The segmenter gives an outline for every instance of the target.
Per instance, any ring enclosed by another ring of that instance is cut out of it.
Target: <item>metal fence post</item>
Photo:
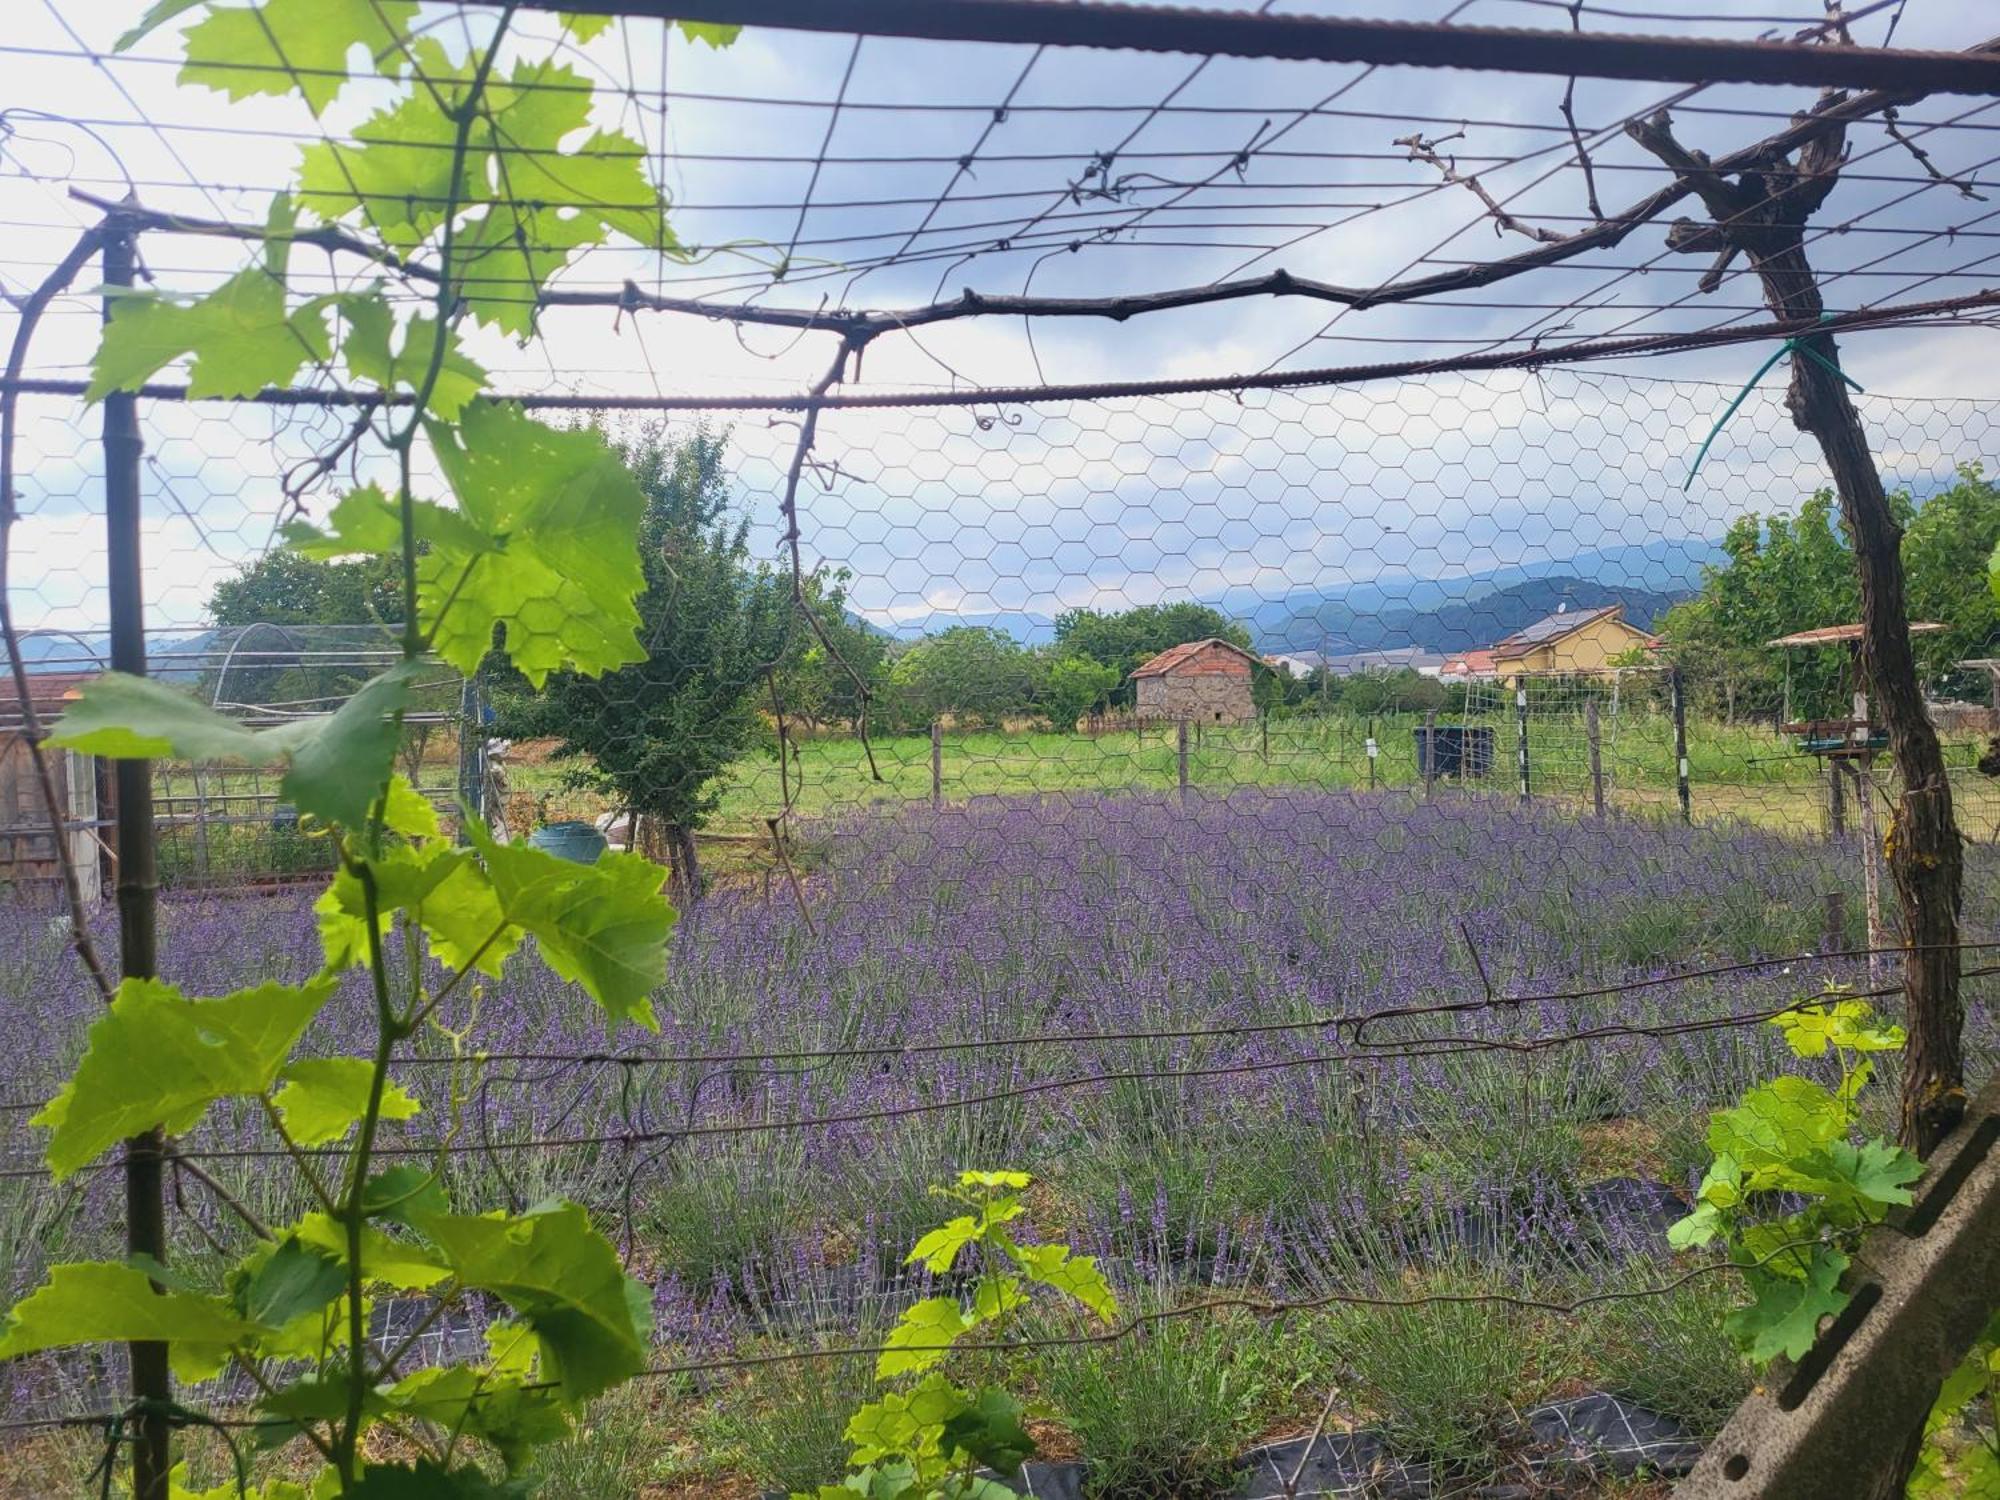
[[[1264,765],[1268,766],[1270,762],[1269,721],[1269,715],[1267,711],[1259,715],[1261,759]]]
[[[943,798],[942,758],[943,738],[941,722],[934,720],[930,727],[931,757],[931,799],[933,810],[941,810]]]
[[[1846,790],[1841,760],[1829,755],[1825,760],[1829,783],[1829,798],[1828,805],[1830,841],[1838,842],[1846,836]]]
[[[1526,678],[1517,678],[1516,697],[1518,783],[1519,800],[1525,804],[1531,799],[1528,704],[1529,700]]]
[[[1435,782],[1437,711],[1431,710],[1425,713],[1422,748],[1420,757],[1424,794],[1427,799],[1433,795]]]
[[[1181,799],[1185,802],[1190,786],[1189,744],[1189,726],[1185,719],[1177,721],[1177,736],[1178,788]]]
[[[1682,822],[1691,823],[1691,794],[1688,752],[1686,709],[1683,675],[1680,667],[1676,666],[1670,670],[1670,688],[1675,737],[1675,749],[1677,773],[1677,792]]]
[[[1367,764],[1367,784],[1370,791],[1375,790],[1377,781],[1376,762],[1378,751],[1376,736],[1376,721],[1371,717],[1367,722],[1367,729],[1364,747]]]
[[[1601,730],[1598,701],[1592,696],[1585,702],[1585,721],[1589,775],[1591,780],[1594,815],[1601,819],[1606,813],[1605,791],[1601,753]]]
[[[111,394],[103,402],[108,603],[111,668],[137,676],[146,675],[140,462],[143,454],[135,395]],[[115,763],[117,879],[121,978],[154,978],[157,964],[156,900],[157,869],[151,761],[121,760]],[[136,1500],[167,1500],[171,1460],[168,1409],[172,1394],[165,1342],[137,1340],[129,1345],[131,1391],[137,1410],[133,1425],[133,1490]],[[167,1257],[163,1171],[165,1144],[163,1132],[155,1129],[125,1142],[125,1178],[128,1252],[165,1264]],[[133,286],[137,249],[129,233],[115,233],[105,240],[102,277],[108,290]],[[107,321],[115,293],[104,300]]]

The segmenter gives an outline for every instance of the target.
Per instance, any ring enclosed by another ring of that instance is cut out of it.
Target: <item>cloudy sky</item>
[[[753,30],[720,54],[635,21],[571,59],[604,85],[601,118],[646,140],[692,265],[630,247],[597,251],[570,272],[569,286],[642,284],[719,299],[898,308],[977,288],[1096,296],[1273,270],[1363,285],[1527,247],[1395,141],[1421,130],[1527,222],[1567,233],[1590,213],[1561,116],[1563,79],[956,45]],[[1383,576],[1463,576],[1515,564],[1711,537],[1744,509],[1787,508],[1818,481],[1818,464],[1769,397],[1745,405],[1687,490],[1688,464],[1721,408],[1768,350],[1752,346],[1547,376],[1445,377],[1268,395],[837,414],[825,425],[805,528],[811,559],[850,566],[865,611],[900,626],[1174,597],[1276,598]],[[1699,259],[1669,256],[1651,229],[1617,248],[1459,298],[1357,313],[1301,301],[1249,301],[1113,323],[975,320],[882,339],[868,352],[860,387],[917,388],[1197,376],[1440,356],[1493,345],[1661,331],[1764,316],[1745,278],[1698,295]],[[20,294],[93,215],[72,188],[192,213],[258,219],[306,141],[351,128],[366,107],[342,105],[320,122],[287,100],[238,103],[176,83],[171,31],[117,60],[101,56],[143,7],[137,0],[16,0],[1,57],[0,213],[9,222],[0,286]],[[1939,97],[1905,110],[1905,133],[1987,199],[1935,182],[1875,125],[1853,132],[1854,158],[1811,247],[1834,308],[1953,295],[2000,281],[1999,101]],[[146,410],[154,618],[191,625],[215,579],[268,544],[281,472],[334,430],[325,418],[157,405]],[[829,357],[828,340],[693,318],[552,312],[534,348],[482,336],[475,349],[504,391],[768,394],[809,383]],[[1982,327],[1874,333],[1845,342],[1890,476],[1921,491],[1989,446],[1979,399],[2000,396],[1995,332]],[[86,627],[102,617],[91,416],[60,400],[28,402],[15,606],[27,623]],[[1801,0],[1613,0],[1586,6],[1586,26],[1742,37],[1793,32],[1817,13]],[[1574,102],[1607,210],[1658,185],[1658,166],[1618,135],[1620,121],[1684,89],[1581,81]],[[1683,140],[1719,153],[1779,129],[1806,91],[1701,88],[1674,108]],[[1567,10],[1531,0],[1403,0],[1395,6],[1275,0],[1273,9],[1566,26]],[[771,546],[772,495],[793,430],[748,412],[731,419],[741,502]],[[1895,45],[1963,48],[1995,29],[1985,0],[1907,0]],[[159,286],[198,289],[239,265],[237,248],[155,236],[145,256]],[[95,310],[81,295],[57,307],[29,360],[36,374],[75,374],[89,360]],[[1882,41],[1894,6],[1859,23],[1861,40]],[[302,287],[328,269],[302,256]]]

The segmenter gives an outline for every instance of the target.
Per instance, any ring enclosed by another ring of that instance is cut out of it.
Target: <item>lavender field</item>
[[[719,890],[680,927],[659,1032],[604,1036],[581,998],[538,966],[516,962],[402,1072],[424,1113],[389,1130],[392,1149],[448,1148],[454,1198],[466,1204],[528,1203],[557,1192],[589,1204],[654,1291],[661,1360],[684,1363],[744,1349],[865,1344],[925,1287],[900,1267],[901,1251],[941,1214],[929,1188],[969,1165],[1031,1169],[1035,1229],[1104,1257],[1130,1309],[1164,1309],[1223,1290],[1260,1301],[1378,1290],[1502,1288],[1549,1303],[1676,1277],[1661,1233],[1702,1163],[1705,1113],[1792,1061],[1771,1026],[1722,1024],[1841,981],[1866,986],[1864,963],[1822,958],[1826,892],[1848,893],[1846,947],[1862,942],[1854,851],[1768,832],[1576,818],[1494,802],[1262,790],[1194,801],[1087,795],[858,816],[804,833],[804,914],[781,883]],[[1235,1454],[1310,1426],[1337,1387],[1336,1427],[1365,1427],[1381,1465],[1443,1485],[1514,1472],[1550,1403],[1594,1389],[1629,1397],[1696,1437],[1720,1421],[1747,1381],[1718,1326],[1732,1289],[1715,1276],[1662,1296],[1564,1314],[1476,1303],[1209,1316],[1161,1324],[1144,1340],[1013,1354],[1010,1374],[1049,1408],[1045,1448],[1083,1457],[1098,1495],[1227,1494]],[[751,1493],[838,1477],[844,1417],[867,1386],[867,1360],[833,1360],[655,1382],[606,1406],[590,1435],[549,1460],[549,1493]],[[0,1278],[11,1301],[56,1257],[115,1252],[121,1198],[115,1173],[58,1192],[34,1175],[38,1146],[26,1114],[57,1087],[92,1013],[55,921],[18,907],[0,919],[0,994],[8,1015],[0,1132]],[[175,901],[163,914],[175,981],[205,994],[313,971],[319,948],[305,899]],[[221,1107],[188,1149],[267,1220],[303,1210],[255,1112]],[[7,1405],[26,1410],[87,1404],[108,1373],[74,1363],[8,1370]],[[237,1233],[199,1185],[184,1183],[175,1218],[180,1260],[198,1274]],[[57,1443],[0,1456],[0,1473],[29,1488],[88,1458]],[[1968,938],[2000,933],[1992,860],[1973,850]],[[1970,1043],[1978,1077],[2000,1051],[1988,980],[1974,980]],[[323,1017],[321,1046],[339,1050],[358,989]],[[1794,961],[1683,980],[1686,971],[1788,956]]]

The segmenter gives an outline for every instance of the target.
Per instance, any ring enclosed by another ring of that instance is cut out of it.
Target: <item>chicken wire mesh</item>
[[[561,984],[511,969],[484,1002],[485,1062],[456,1056],[446,1038],[420,1046],[409,1083],[433,1107],[392,1130],[390,1156],[445,1149],[449,1180],[468,1195],[527,1205],[552,1191],[588,1204],[655,1288],[663,1358],[866,1341],[922,1291],[894,1250],[935,1212],[925,1189],[971,1159],[1030,1164],[1055,1185],[1071,1234],[1141,1283],[1309,1302],[1413,1268],[1560,1300],[1641,1266],[1640,1279],[1670,1280],[1662,1237],[1700,1160],[1702,1118],[1781,1066],[1782,1044],[1763,1020],[1831,981],[1892,1002],[1894,978],[1858,950],[1894,943],[1894,910],[1872,925],[1854,781],[1845,825],[1829,829],[1829,769],[1800,749],[1785,714],[1807,711],[1775,652],[1727,691],[1697,657],[1673,672],[1650,629],[1728,559],[1718,542],[1749,513],[1790,515],[1827,482],[1774,395],[1756,394],[1683,492],[1690,449],[1731,394],[1721,387],[1563,371],[1413,385],[985,408],[826,411],[798,510],[809,607],[820,610],[835,652],[796,625],[780,505],[797,429],[755,412],[665,425],[617,413],[598,417],[679,509],[658,546],[654,588],[720,613],[713,631],[660,627],[645,639],[657,660],[578,691],[553,736],[520,733],[534,697],[501,669],[436,682],[421,781],[454,802],[462,738],[489,759],[488,814],[514,831],[631,840],[635,776],[699,779],[658,803],[687,819],[692,840],[669,844],[640,817],[640,846],[695,852],[704,892],[690,907],[660,1009],[661,1037],[579,1033]],[[294,412],[148,403],[150,616],[161,670],[245,717],[327,707],[382,650],[396,622],[202,629],[216,595],[266,559],[275,519],[320,512],[330,486],[294,499],[283,480],[328,429]],[[73,407],[30,404],[15,604],[48,664],[90,655],[91,632],[55,629],[101,606],[101,581],[83,567],[95,440]],[[272,795],[235,784],[209,789],[205,892],[163,910],[174,967],[192,993],[317,963],[311,916],[292,898],[253,895],[285,862],[226,867],[217,854],[232,806],[268,824]],[[1868,397],[1886,475],[1914,499],[1956,484],[1986,457],[1989,407]],[[1973,838],[1966,915],[1973,1065],[1990,1069],[1997,1038],[1977,944],[2000,938],[1983,718],[1957,720],[1948,734],[1963,825]],[[52,1199],[33,1168],[35,1136],[13,1108],[6,1116],[16,1284],[33,1281],[50,1246],[115,1220],[114,1179]],[[1224,668],[1184,699],[1142,699],[1150,642],[1093,641],[1090,631],[1135,609],[1202,606],[1192,663]],[[184,1144],[231,1191],[276,1218],[291,1210],[259,1122],[224,1111]],[[62,934],[31,904],[11,905],[13,1006],[65,1034],[82,1002],[40,976],[63,972]],[[202,778],[243,773],[164,765],[157,772],[164,856]],[[110,1375],[72,1371],[20,1398],[38,1410],[90,1403]],[[1079,692],[1056,669],[1093,645],[1110,663]],[[177,1213],[225,1233],[224,1215],[185,1183]],[[12,1093],[31,1100],[55,1076],[23,1058]],[[1201,647],[1211,628],[1240,631],[1248,652]],[[1675,1293],[1674,1309],[1721,1308],[1710,1288]],[[1587,1328],[1628,1330],[1630,1314],[1580,1314]]]

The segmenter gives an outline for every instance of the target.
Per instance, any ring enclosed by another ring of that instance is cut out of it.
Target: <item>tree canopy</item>
[[[1705,570],[1701,593],[1666,613],[1658,627],[1695,693],[1725,715],[1778,712],[1790,670],[1792,710],[1801,714],[1838,714],[1850,675],[1843,651],[1795,651],[1789,664],[1768,642],[1785,634],[1855,621],[1860,607],[1853,554],[1830,490],[1809,497],[1795,516],[1747,514],[1731,526],[1722,543],[1726,561]],[[1891,498],[1898,519],[1905,528],[1902,544],[1910,618],[1944,623],[1946,631],[1914,639],[1919,667],[1935,684],[1949,678],[1960,660],[1990,654],[2000,630],[2000,608],[1987,582],[1986,562],[2000,538],[2000,490],[1976,464],[1959,468],[1954,483],[1918,504],[1906,493]]]

